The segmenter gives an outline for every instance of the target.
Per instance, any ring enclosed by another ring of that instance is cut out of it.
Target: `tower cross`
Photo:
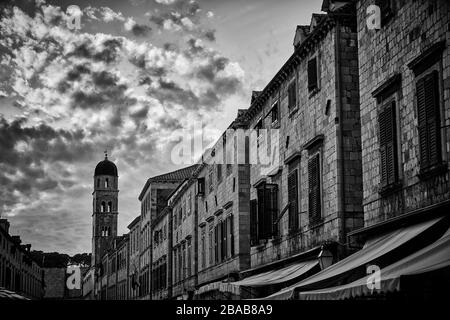
[[[106,148],[104,152],[105,156],[105,161],[108,157],[108,153]]]

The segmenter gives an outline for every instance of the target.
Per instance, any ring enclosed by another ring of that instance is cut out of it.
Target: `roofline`
[[[189,166],[185,167],[169,172],[160,175],[154,176],[148,179],[147,180],[138,198],[141,202],[143,198],[149,187],[152,182],[156,183],[159,182],[181,182],[186,178],[180,179],[166,179],[162,178],[163,176],[177,172],[196,166],[198,164],[196,164]]]
[[[238,117],[241,121],[248,122],[254,115],[254,113],[259,112],[259,108],[263,105],[270,96],[280,85],[280,83],[286,80],[292,69],[298,65],[310,51],[318,37],[321,41],[326,34],[333,28],[337,20],[341,18],[351,17],[355,16],[353,14],[343,13],[326,13],[323,18],[301,44],[288,59],[275,75],[264,88],[262,91],[249,107],[245,113]]]
[[[127,227],[127,228],[131,230],[134,225],[138,223],[136,222],[139,222],[141,217],[141,215],[139,215],[131,221]]]
[[[0,228],[0,232],[3,233],[6,238],[11,242],[12,242],[15,247],[20,251],[27,256],[41,268],[43,268],[43,265],[42,267],[41,262],[37,261],[31,254],[31,243],[30,246],[30,253],[21,246],[25,246],[28,244],[17,244],[14,240],[12,235],[7,232],[1,226]]]

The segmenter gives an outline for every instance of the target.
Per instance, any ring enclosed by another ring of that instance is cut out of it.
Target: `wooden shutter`
[[[253,246],[257,245],[259,241],[258,238],[258,226],[257,205],[257,200],[251,200],[250,203],[250,238],[251,246]]]
[[[257,190],[258,204],[258,214],[257,212],[258,218],[258,239],[266,239],[266,228],[265,209],[265,200],[266,202],[265,193],[265,189],[263,188],[258,188]]]
[[[298,183],[297,170],[295,170],[289,174],[288,179],[288,192],[289,212],[289,230],[294,231],[298,229]]]
[[[274,187],[270,189],[271,195],[271,222],[270,224],[272,228],[271,232],[274,237],[278,236],[278,223],[274,223],[278,220],[278,187]]]
[[[420,165],[423,170],[437,164],[441,161],[439,112],[439,100],[438,77],[437,71],[434,71],[418,81],[416,86],[417,92],[418,125],[419,135],[420,159]]]
[[[317,58],[314,58],[308,61],[308,90],[311,91],[317,88],[317,83],[318,79],[317,74]]]
[[[315,223],[319,218],[320,220],[321,212],[320,185],[320,159],[319,154],[315,154],[308,162],[308,168],[309,190],[309,211],[310,223]]]
[[[229,219],[230,223],[229,227],[230,239],[230,253],[231,257],[234,256],[234,228],[233,215],[230,215]]]
[[[296,92],[296,84],[295,80],[291,82],[288,87],[288,100],[289,108],[295,108],[296,104],[296,97],[297,99]]]
[[[214,260],[216,264],[218,261],[219,256],[218,255],[218,239],[219,241],[218,234],[218,226],[217,224],[214,228],[214,248],[215,258]]]
[[[228,235],[227,228],[227,220],[224,220],[222,223],[222,260],[226,259],[227,255],[227,248]]]
[[[380,157],[381,185],[384,186],[391,184],[397,181],[398,174],[397,159],[396,130],[396,106],[395,101],[392,101],[380,112],[379,117],[380,139]]]

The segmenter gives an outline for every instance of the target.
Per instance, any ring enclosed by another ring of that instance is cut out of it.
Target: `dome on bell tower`
[[[97,164],[94,175],[97,176],[103,175],[107,175],[117,177],[118,175],[117,167],[116,166],[112,161],[108,160],[106,151],[105,154],[105,159]]]

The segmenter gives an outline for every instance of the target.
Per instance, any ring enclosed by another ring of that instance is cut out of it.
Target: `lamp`
[[[325,247],[327,246],[322,245],[321,250],[318,256],[319,263],[320,267],[322,270],[332,265],[333,261],[333,256],[331,252]]]

